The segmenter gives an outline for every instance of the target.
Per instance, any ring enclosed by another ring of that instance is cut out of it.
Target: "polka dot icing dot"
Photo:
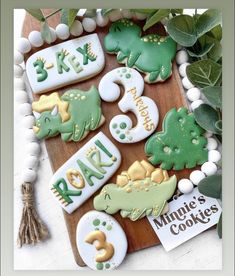
[[[104,266],[103,263],[97,263],[96,266],[97,270],[103,270]]]
[[[193,171],[190,175],[190,177],[189,177],[191,181],[194,185],[198,185],[201,180],[205,178],[205,174],[201,171],[200,170],[197,170]]]
[[[123,122],[118,126],[122,129],[125,129],[127,126],[128,125],[124,122]]]
[[[178,188],[181,193],[187,194],[191,192],[192,192],[193,188],[193,183],[188,179],[181,179],[178,183]]]
[[[100,220],[99,219],[95,219],[93,222],[94,227],[95,226],[98,226],[100,224]]]
[[[217,141],[213,138],[209,137],[208,139],[207,137],[207,149],[210,150],[215,150],[216,149],[218,145]]]
[[[201,171],[203,172],[208,176],[215,174],[217,170],[217,167],[213,162],[209,161],[207,162],[205,162],[201,167]]]
[[[210,162],[214,162],[214,163],[218,162],[221,158],[221,153],[219,151],[215,150],[210,150],[208,153],[208,159]]]
[[[126,138],[125,134],[121,134],[119,137],[121,138],[119,139],[123,139],[122,140]]]
[[[115,123],[111,126],[115,129],[116,129],[118,125]]]

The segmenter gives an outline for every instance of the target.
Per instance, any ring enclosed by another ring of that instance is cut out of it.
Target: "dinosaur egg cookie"
[[[33,129],[38,139],[48,138],[60,134],[63,141],[80,141],[87,135],[89,131],[96,129],[104,123],[104,118],[102,114],[99,94],[95,86],[92,86],[89,91],[83,91],[76,89],[69,90],[60,97],[58,93],[55,92],[48,96],[42,95],[39,100],[32,103],[33,112],[36,119],[36,123]]]
[[[112,270],[119,266],[122,262],[125,257],[127,250],[127,241],[126,236],[123,230],[117,221],[113,217],[106,214],[102,212],[94,211],[90,211],[85,214],[80,220],[77,226],[76,237],[76,241],[78,250],[81,257],[87,266],[94,270]]]
[[[113,54],[117,54],[117,61],[126,64],[126,66],[135,68],[141,72],[146,73],[145,81],[149,83],[154,83],[159,81],[163,81],[170,77],[172,72],[172,60],[174,59],[176,52],[176,42],[169,36],[160,36],[155,34],[151,34],[141,37],[141,28],[128,19],[121,19],[111,25],[108,35],[105,36],[104,41],[104,45],[107,52]]]
[[[100,132],[91,139],[81,148],[55,172],[49,184],[50,189],[56,201],[63,207],[66,212],[71,213],[80,206],[108,180],[113,175],[120,165],[121,160],[121,156],[119,151],[115,145],[101,132]]]
[[[167,202],[173,195],[176,188],[177,180],[175,175],[169,177],[167,172],[159,168],[154,168],[151,164],[144,160],[140,161],[142,162],[136,161],[129,167],[127,171],[123,171],[118,177],[117,175],[116,184],[108,184],[104,186],[99,195],[95,197],[93,202],[95,210],[104,211],[109,214],[113,214],[119,211],[122,217],[126,217],[134,221],[140,219],[145,216],[151,215],[157,217],[167,212],[168,208]]]
[[[77,82],[90,78],[98,74],[103,69],[105,62],[104,54],[97,34],[91,34],[89,35],[80,37],[46,48],[37,52],[30,56],[26,63],[26,71],[32,91],[35,93],[42,93]]]

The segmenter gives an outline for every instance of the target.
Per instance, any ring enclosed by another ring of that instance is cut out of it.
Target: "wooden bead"
[[[23,37],[18,41],[18,45],[17,48],[20,53],[24,54],[30,52],[31,48],[31,45],[28,39]]]
[[[14,88],[17,90],[24,90],[26,86],[25,87],[25,83],[23,79],[21,78],[14,78]]]
[[[36,172],[34,170],[27,168],[25,168],[22,173],[22,180],[23,182],[27,182],[31,183],[34,182],[37,176]]]
[[[135,18],[138,20],[143,20],[147,18],[147,14],[135,12],[134,17]]]
[[[72,25],[70,29],[70,31],[71,35],[76,36],[80,36],[83,32],[83,27],[81,22],[77,20],[75,20]]]
[[[214,134],[212,132],[206,131],[204,134],[205,137],[208,138],[212,136]]]
[[[217,167],[213,162],[209,161],[207,162],[205,162],[201,167],[201,171],[207,175],[207,176],[214,175],[216,173],[217,169]]]
[[[22,53],[18,51],[15,51],[14,54],[14,63],[15,65],[19,65],[19,64],[23,63],[24,59],[24,57]]]
[[[193,101],[192,102],[200,99],[201,93],[199,89],[195,87],[191,88],[187,91],[187,92],[186,94],[189,101]]]
[[[124,18],[131,19],[133,14],[129,9],[122,9],[121,13],[122,11],[122,17]]]
[[[66,24],[60,23],[62,24],[58,24],[56,28],[56,34],[58,37],[59,38],[63,40],[67,39],[70,35],[69,28]]]
[[[100,10],[99,10],[96,15],[96,24],[101,27],[102,27],[106,26],[109,22],[109,18],[108,16],[104,16],[102,15]]]
[[[90,18],[84,18],[82,21],[82,23],[83,27],[86,32],[93,32],[96,28],[96,23],[94,19]]]
[[[209,137],[208,139],[207,137],[207,149],[210,150],[215,150],[216,149],[218,145],[217,141],[213,138]]]
[[[51,27],[49,27],[51,35],[52,43],[56,41],[57,37],[55,29],[54,29]]]
[[[193,171],[190,175],[190,177],[189,177],[191,181],[194,185],[198,185],[201,180],[205,178],[205,174],[201,171],[200,170],[197,170]]]
[[[221,153],[219,151],[215,150],[210,150],[208,153],[208,160],[211,162],[218,163],[216,162],[220,161],[221,157]]]
[[[27,144],[27,153],[30,155],[34,156],[38,156],[40,152],[40,145],[36,142],[31,142]]]
[[[14,65],[14,77],[17,78],[21,78],[23,75],[24,70],[23,69],[20,65]]]
[[[182,84],[185,89],[189,89],[194,87],[194,86],[189,80],[187,76],[185,76],[182,80]]]
[[[26,91],[22,90],[19,90],[15,91],[15,98],[17,102],[21,104],[29,102],[28,101],[28,95]]]
[[[37,142],[38,140],[33,130],[34,129],[27,129],[25,132],[25,133],[24,137],[25,135],[25,140],[28,142]]]
[[[184,63],[188,62],[188,54],[186,50],[181,50],[176,53],[176,57],[175,60],[176,58],[176,62],[179,66],[180,65]]]
[[[37,47],[38,47],[42,46],[44,42],[42,38],[41,32],[37,31],[34,31],[30,32],[30,33],[28,37],[28,39],[32,46]]]
[[[29,116],[25,116],[22,121],[22,124],[24,127],[30,129],[28,128],[32,128],[35,122],[35,119],[33,115],[27,115]]]
[[[20,105],[19,108],[19,112],[20,110],[21,115],[25,116],[33,114],[32,113],[32,108],[31,104],[28,103],[24,103]]]
[[[120,9],[115,10],[111,11],[108,15],[110,21],[113,22],[117,21],[122,18],[122,11],[121,13]]]
[[[186,75],[186,69],[189,64],[190,66],[190,64],[186,62],[186,63],[181,64],[179,67],[179,73],[181,77],[185,77]]]
[[[191,107],[192,111],[193,111],[202,104],[203,104],[203,101],[199,99],[200,100],[197,100],[193,102],[192,101]]]
[[[187,194],[191,192],[192,192],[192,191],[194,187],[192,182],[188,179],[181,179],[178,183],[178,188],[181,193]]]
[[[25,159],[24,166],[27,168],[32,169],[37,167],[39,161],[37,157],[35,156],[29,156]]]

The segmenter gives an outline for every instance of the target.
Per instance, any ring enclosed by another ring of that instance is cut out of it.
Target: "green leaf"
[[[201,89],[201,91],[206,98],[210,104],[221,109],[222,107],[222,87],[220,86],[209,86]]]
[[[42,22],[41,27],[41,33],[43,40],[47,42],[49,45],[52,41],[52,37],[51,32],[49,26],[46,21],[44,22]]]
[[[193,47],[187,49],[188,54],[193,57],[202,57],[204,56],[213,48],[214,44],[206,44],[205,46],[198,51],[195,51]]]
[[[207,86],[216,86],[221,84],[222,78],[222,66],[209,59],[205,60],[203,60],[197,61],[188,66],[187,66],[186,70],[187,76],[192,83],[196,86],[201,87],[201,88]]]
[[[222,48],[221,44],[218,40],[211,38],[211,41],[213,41],[214,45],[208,53],[208,58],[209,58],[214,61],[216,62],[221,58],[222,54]]]
[[[197,37],[199,37],[213,29],[216,26],[222,23],[222,15],[221,11],[214,9],[209,9],[202,14],[200,16],[197,20],[196,23],[196,27]]]
[[[45,20],[45,18],[41,10],[42,9],[25,9],[28,13],[41,22],[44,22]]]
[[[218,175],[212,175],[205,178],[200,181],[198,185],[199,192],[208,197],[216,198],[217,199],[221,199],[222,197],[222,175],[220,174],[216,174]]]
[[[217,129],[215,125],[217,121],[219,121],[220,120],[218,112],[212,107],[210,105],[206,104],[202,104],[194,110],[194,114],[196,122],[204,129],[211,132],[215,134],[221,134],[221,131]]]
[[[171,9],[171,13],[174,14],[183,14],[183,9]]]
[[[79,10],[80,9],[62,9],[61,18],[61,23],[68,25],[70,27],[71,27],[76,17]]]
[[[88,17],[91,18],[96,16],[96,9],[87,9],[84,15],[84,17]]]
[[[114,10],[115,9],[102,9],[101,12],[102,16],[108,15],[110,12]]]
[[[220,131],[221,131],[222,134],[222,120],[219,120],[215,123],[215,127]]]
[[[135,12],[139,13],[148,14],[154,13],[158,10],[154,9],[130,9],[131,12]]]
[[[217,232],[220,239],[222,238],[222,213],[221,213],[217,226]]]
[[[168,21],[167,25],[167,29],[169,34],[176,42],[182,46],[189,47],[193,45],[194,45],[197,40],[194,18],[188,15],[180,15],[175,17],[174,17]]]
[[[210,29],[212,30],[208,32],[207,35],[214,38],[219,41],[221,41],[222,37],[222,26],[220,25],[218,25],[212,29]]]
[[[160,9],[154,13],[150,18],[148,18],[143,28],[144,32],[145,31],[158,22],[169,15],[170,13],[170,9]]]

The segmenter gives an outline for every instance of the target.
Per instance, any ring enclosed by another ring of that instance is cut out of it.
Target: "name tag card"
[[[30,56],[26,63],[26,71],[32,91],[35,93],[42,93],[64,86],[90,78],[98,74],[103,68],[105,64],[105,58],[97,33],[70,40],[39,51]]]
[[[185,194],[170,202],[169,205],[169,209],[168,213],[157,218],[151,216],[147,216],[150,223],[161,242],[166,251],[169,251],[204,231],[214,225],[217,224],[222,210],[217,200],[212,198],[207,197],[201,194],[198,190],[196,187],[190,194]]]
[[[101,132],[97,133],[90,141],[81,148],[61,167],[54,174],[49,184],[50,189],[57,202],[63,207],[66,212],[71,213],[80,206],[108,180],[113,175],[120,165],[121,160],[121,156],[119,151],[113,143]]]

